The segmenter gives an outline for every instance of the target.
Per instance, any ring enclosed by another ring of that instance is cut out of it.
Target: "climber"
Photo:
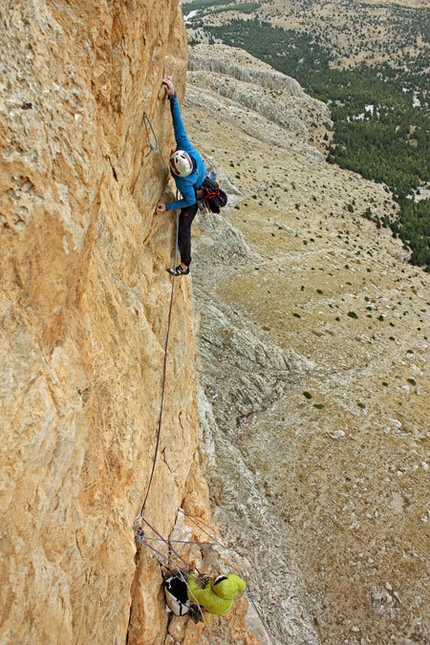
[[[220,615],[227,613],[231,609],[236,594],[245,590],[246,586],[245,582],[238,576],[234,574],[220,575],[210,578],[203,589],[199,588],[197,580],[194,574],[187,577],[188,596],[189,600],[197,604],[209,613]]]
[[[159,203],[156,209],[158,213],[180,209],[178,237],[178,244],[181,260],[179,265],[167,271],[172,275],[177,276],[189,274],[189,268],[191,261],[191,225],[198,209],[197,198],[197,193],[200,189],[206,175],[206,168],[200,155],[190,142],[185,130],[174,85],[171,77],[166,77],[162,81],[168,100],[169,98],[177,149],[170,155],[170,170],[182,199],[168,203]]]
[[[198,609],[198,614],[203,611],[213,614],[222,615],[228,612],[232,607],[236,594],[245,590],[246,586],[245,582],[238,576],[234,574],[220,575],[210,578],[205,578],[205,585],[202,589],[195,574],[190,574],[186,580],[175,575],[168,578],[165,583],[166,598],[169,609],[174,613],[181,616],[189,612],[196,604]]]

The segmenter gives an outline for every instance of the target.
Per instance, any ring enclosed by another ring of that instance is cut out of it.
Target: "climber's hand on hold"
[[[160,203],[157,205],[156,212],[158,213],[162,213],[166,212],[167,208],[165,203]]]
[[[162,80],[162,83],[166,92],[167,96],[172,96],[175,92],[174,85],[172,79],[172,77],[168,76]]]

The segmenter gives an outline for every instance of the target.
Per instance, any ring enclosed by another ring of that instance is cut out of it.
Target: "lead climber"
[[[181,258],[180,265],[168,270],[171,275],[178,276],[189,274],[191,261],[191,225],[198,209],[197,198],[201,196],[199,192],[206,175],[206,169],[202,158],[190,142],[186,133],[175,88],[171,77],[166,77],[162,81],[170,105],[177,149],[170,155],[170,170],[178,190],[183,198],[166,204],[161,202],[157,206],[157,213],[180,209],[178,236],[178,246]]]
[[[235,574],[220,575],[209,578],[204,578],[204,587],[202,588],[195,574],[190,574],[186,579],[181,576],[172,575],[165,582],[166,599],[170,611],[178,615],[182,616],[189,612],[200,617],[203,611],[217,615],[225,615],[232,607],[236,595],[246,589],[246,584],[240,577]]]

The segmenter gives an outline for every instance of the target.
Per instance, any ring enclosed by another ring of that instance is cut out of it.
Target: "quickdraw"
[[[146,153],[145,157],[152,153],[150,152],[159,153],[159,147],[158,140],[152,125],[145,111],[143,117],[147,138],[147,142],[150,148],[150,150]],[[156,142],[154,144],[151,140],[151,134]]]

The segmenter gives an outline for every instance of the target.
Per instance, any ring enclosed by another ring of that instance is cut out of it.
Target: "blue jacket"
[[[201,186],[206,174],[206,169],[203,161],[200,155],[190,142],[186,133],[181,114],[178,99],[176,93],[169,97],[177,149],[186,151],[193,160],[195,167],[192,173],[187,177],[180,177],[171,172],[177,187],[182,196],[181,200],[171,202],[165,205],[168,210],[182,209],[196,204],[196,197],[195,190],[199,189]]]

